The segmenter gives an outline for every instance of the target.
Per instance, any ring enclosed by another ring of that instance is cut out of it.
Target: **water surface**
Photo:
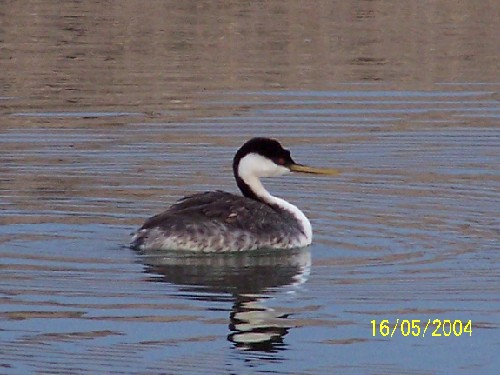
[[[116,3],[7,2],[0,14],[4,47],[0,63],[3,85],[0,94],[0,268],[0,363],[3,373],[156,373],[401,374],[495,373],[498,368],[500,314],[499,277],[500,147],[496,2],[486,1],[473,5],[443,1],[418,3],[408,7],[384,1],[320,2],[313,8],[309,2],[237,3],[217,6],[210,2],[165,3],[124,1]],[[215,189],[236,192],[230,164],[235,151],[247,138],[258,135],[279,138],[298,162],[343,170],[339,177],[290,176],[265,182],[271,192],[298,205],[310,217],[315,234],[313,246],[299,251],[209,256],[173,254],[140,254],[128,249],[129,234],[145,220],[187,193]],[[392,337],[373,336],[371,321],[389,321],[441,319],[472,321],[472,335],[404,337],[399,329]]]

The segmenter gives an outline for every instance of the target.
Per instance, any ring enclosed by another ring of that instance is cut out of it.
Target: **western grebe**
[[[315,168],[295,163],[288,150],[284,149],[278,141],[267,138],[253,138],[245,143],[237,152],[233,161],[233,171],[237,184],[244,196],[240,196],[221,191],[214,191],[195,194],[181,199],[165,211],[148,219],[132,238],[131,248],[145,251],[156,250],[181,250],[197,252],[218,252],[243,251],[261,249],[288,249],[308,246],[312,240],[312,229],[309,221],[302,211],[292,204],[280,198],[274,197],[265,189],[260,180],[261,177],[281,176],[291,171],[295,172],[330,175],[339,174],[334,169]]]

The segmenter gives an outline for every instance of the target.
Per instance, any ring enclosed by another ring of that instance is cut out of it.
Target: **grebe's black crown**
[[[233,170],[236,176],[238,165],[241,159],[247,155],[253,153],[258,154],[271,160],[277,164],[285,166],[295,163],[294,162],[290,155],[290,151],[283,148],[279,142],[273,139],[261,137],[257,137],[249,140],[237,151],[233,161]]]

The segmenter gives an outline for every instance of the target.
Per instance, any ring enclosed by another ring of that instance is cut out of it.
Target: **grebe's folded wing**
[[[140,229],[158,228],[169,231],[178,231],[190,226],[207,226],[218,225],[223,226],[227,229],[237,229],[250,232],[277,231],[282,232],[287,230],[294,219],[288,212],[279,211],[261,202],[248,198],[221,191],[212,191],[184,197],[165,211],[147,220]]]

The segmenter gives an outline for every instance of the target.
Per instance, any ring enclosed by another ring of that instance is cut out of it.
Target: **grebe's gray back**
[[[136,249],[145,251],[156,250],[178,250],[202,252],[221,252],[254,250],[263,248],[276,249],[290,249],[309,245],[312,240],[312,230],[309,220],[297,207],[282,199],[273,196],[265,189],[260,180],[261,177],[279,176],[291,171],[296,172],[319,174],[337,174],[336,170],[314,168],[295,163],[291,157],[290,152],[282,147],[276,140],[265,138],[253,138],[244,144],[237,152],[233,161],[233,171],[239,188],[244,196],[240,196],[221,191],[206,192],[184,197],[165,211],[148,219],[134,235],[131,246]]]

